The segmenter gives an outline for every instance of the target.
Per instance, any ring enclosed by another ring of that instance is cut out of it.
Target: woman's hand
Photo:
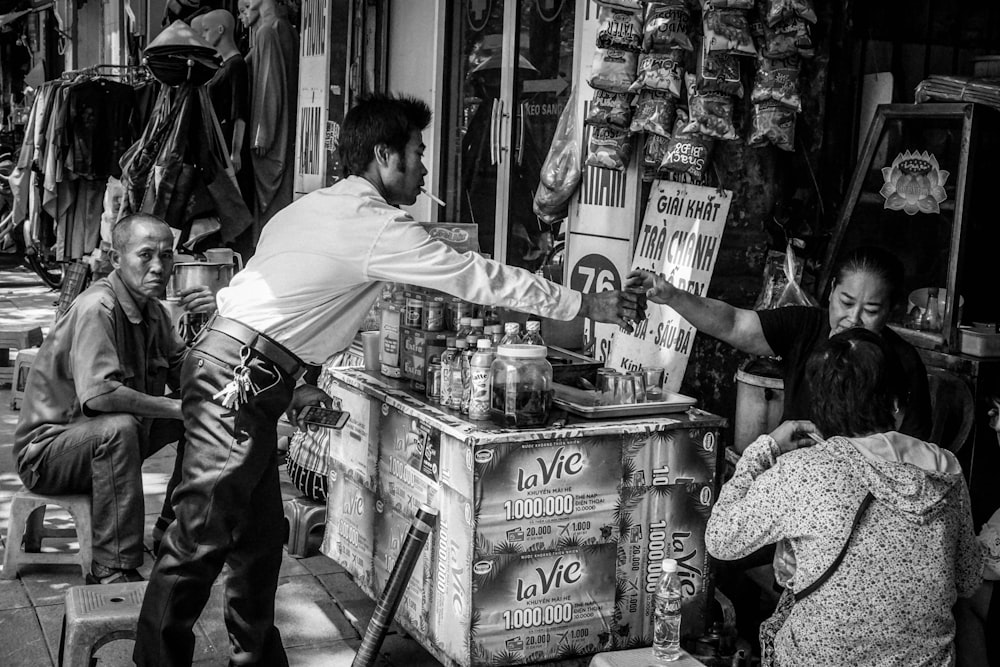
[[[215,295],[207,286],[193,286],[179,292],[180,305],[189,313],[201,313],[210,314],[215,312],[216,308],[216,300]]]
[[[645,290],[648,299],[656,303],[668,304],[677,290],[660,274],[656,274],[648,270],[638,269],[631,272],[628,276],[625,285],[625,290],[640,288]]]
[[[307,424],[298,418],[306,406],[322,406],[329,409],[333,407],[334,399],[325,392],[317,387],[303,383],[295,388],[291,402],[286,412],[287,420],[298,428],[303,430],[307,429]],[[316,430],[316,426],[312,426],[310,430]]]
[[[819,431],[811,421],[805,420],[790,420],[784,422],[775,429],[770,436],[778,446],[780,454],[784,454],[799,448],[813,445],[816,441],[808,435],[812,434],[821,438]]]

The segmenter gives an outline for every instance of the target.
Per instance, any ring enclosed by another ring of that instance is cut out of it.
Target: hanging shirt
[[[382,288],[383,281],[406,283],[436,289],[475,303],[498,305],[559,320],[570,320],[580,311],[581,294],[528,272],[486,259],[475,253],[460,253],[432,237],[404,211],[388,204],[371,183],[353,175],[337,183],[304,196],[278,213],[264,229],[253,258],[217,296],[219,314],[239,321],[276,340],[308,364],[319,364],[348,347]]]
[[[72,161],[68,168],[77,176],[103,182],[110,176],[121,177],[120,159],[134,141],[132,122],[135,95],[132,87],[121,83],[98,78],[70,86],[66,102],[68,106],[67,129],[67,142],[72,152]]]

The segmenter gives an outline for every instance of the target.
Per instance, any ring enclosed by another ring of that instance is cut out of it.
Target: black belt
[[[217,331],[230,337],[261,354],[277,366],[294,381],[299,379],[306,369],[305,364],[284,347],[254,329],[234,320],[216,315],[206,324],[206,329]]]

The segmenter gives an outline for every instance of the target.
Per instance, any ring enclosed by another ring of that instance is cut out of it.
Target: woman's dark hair
[[[903,288],[904,269],[902,264],[896,256],[883,248],[872,246],[862,246],[855,249],[842,258],[833,271],[832,286],[836,286],[849,275],[861,272],[870,274],[879,278],[886,284],[889,289],[891,305],[896,305],[902,302],[904,297]]]
[[[375,156],[375,147],[379,144],[386,144],[392,151],[402,154],[414,130],[422,131],[430,124],[432,112],[426,103],[413,97],[376,94],[363,99],[347,113],[342,126],[339,150],[345,176],[363,174]]]
[[[897,356],[882,336],[862,328],[852,328],[831,337],[818,346],[807,361],[806,376],[812,399],[813,421],[824,436],[859,436],[895,430],[895,408],[903,409],[908,395],[904,372]]]

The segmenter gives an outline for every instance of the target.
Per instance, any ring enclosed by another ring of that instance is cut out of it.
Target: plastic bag
[[[643,90],[668,91],[676,98],[680,98],[684,83],[684,69],[682,51],[678,49],[673,49],[669,52],[664,54],[643,54],[639,58],[635,82],[629,87],[634,93]]]
[[[609,6],[601,6],[599,12],[599,26],[596,38],[596,44],[597,48],[619,49],[633,51],[639,51],[642,43],[642,30],[643,22],[641,9],[627,9]]]
[[[591,76],[588,82],[592,88],[598,89],[613,93],[627,93],[636,76],[637,56],[635,52],[613,49],[603,49],[599,48],[595,50],[592,66]]]
[[[773,26],[782,21],[792,18],[800,18],[814,24],[818,21],[811,0],[763,0],[760,5],[762,17],[766,25]]]
[[[690,30],[690,10],[685,0],[671,0],[664,2],[650,2],[643,29],[643,51],[650,53],[665,53],[674,48],[692,50],[692,43],[688,34]]]
[[[746,12],[741,10],[706,10],[704,16],[704,40],[707,52],[722,52],[742,56],[753,56],[757,55],[751,34]]]
[[[631,133],[647,132],[663,136],[670,136],[674,122],[675,102],[672,96],[667,91],[643,90],[639,95],[630,128]]]
[[[542,165],[539,186],[534,195],[533,208],[536,214],[546,222],[551,222],[565,217],[566,205],[579,183],[581,176],[581,151],[578,136],[576,113],[576,90],[573,89],[561,114],[547,155]]]
[[[785,252],[769,251],[764,270],[764,279],[761,292],[753,308],[755,310],[764,310],[788,306],[818,306],[817,301],[810,295],[802,289],[799,283],[801,279],[802,265],[797,259],[792,242],[788,242]]]
[[[592,98],[585,121],[589,125],[598,127],[605,126],[620,129],[628,129],[632,115],[631,100],[632,95],[623,93],[611,93],[596,89]]]
[[[762,147],[769,143],[783,150],[790,152],[794,151],[794,137],[796,114],[793,110],[773,101],[769,101],[753,105],[752,118],[752,128],[747,144],[752,147]]]
[[[683,130],[684,134],[699,133],[709,137],[725,140],[734,140],[738,138],[733,121],[733,101],[729,95],[718,93],[705,93],[700,90],[695,75],[689,74],[686,76],[688,91],[688,111],[690,118],[688,124]]]
[[[713,140],[698,133],[685,134],[684,130],[688,123],[688,115],[685,109],[677,109],[673,134],[668,143],[659,170],[679,174],[685,174],[690,176],[694,179],[702,179],[708,165],[714,144]]]
[[[706,93],[712,92],[726,94],[742,99],[744,94],[741,76],[740,58],[731,54],[718,52],[708,52],[702,49],[699,66],[699,91]]]
[[[800,62],[798,56],[794,55],[788,58],[776,59],[764,57],[758,58],[758,65],[750,100],[755,104],[759,104],[771,101],[778,103],[795,111],[801,111],[801,100],[799,92],[799,74]]]
[[[624,131],[615,130],[610,128],[595,128],[591,136],[588,156],[586,162],[587,166],[624,171],[628,164],[631,153],[631,135]]]

